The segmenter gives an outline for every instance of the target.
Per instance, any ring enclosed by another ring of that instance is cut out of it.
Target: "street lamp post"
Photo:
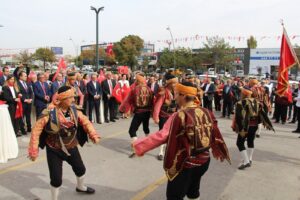
[[[96,15],[96,68],[98,72],[99,64],[99,49],[98,45],[99,47],[98,34],[98,16],[101,10],[102,12],[104,9],[104,7],[101,7],[97,9],[95,7],[91,6],[90,9],[95,11]]]
[[[175,46],[174,39],[170,28],[168,25],[167,29],[170,33],[173,45],[173,61],[174,69],[176,65],[175,54]]]

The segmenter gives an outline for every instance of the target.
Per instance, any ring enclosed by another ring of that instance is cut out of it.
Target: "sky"
[[[96,16],[94,12],[90,10],[90,6],[98,7],[105,6],[104,11],[99,14],[99,42],[114,42],[129,34],[139,35],[144,41],[154,43],[157,51],[169,46],[163,40],[170,40],[170,34],[166,29],[169,25],[175,39],[199,36],[217,36],[224,37],[229,44],[236,47],[246,47],[246,40],[241,39],[254,35],[257,39],[259,48],[280,48],[280,39],[275,39],[282,34],[282,28],[280,24],[280,19],[284,19],[285,26],[290,37],[295,36],[291,43],[300,45],[300,29],[299,22],[300,14],[299,10],[300,0],[100,0],[0,0],[0,25],[4,25],[0,29],[0,53],[17,50],[23,48],[32,48],[57,46],[64,48],[64,54],[76,55],[76,46],[95,43]],[[194,48],[202,47],[206,37],[197,40],[179,41],[175,43],[175,49],[180,46]],[[227,36],[236,36],[234,40],[229,40]]]

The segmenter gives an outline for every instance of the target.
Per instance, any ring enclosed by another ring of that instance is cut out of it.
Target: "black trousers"
[[[276,122],[279,122],[281,118],[282,123],[283,122],[286,122],[287,116],[288,105],[286,105],[278,104],[277,107],[277,111],[275,116]]]
[[[203,100],[204,106],[204,108],[206,108],[212,111],[212,101],[209,100],[208,96],[204,96]]]
[[[100,100],[89,100],[89,120],[92,121],[92,113],[94,108],[95,108],[96,114],[96,119],[97,123],[100,123]]]
[[[294,104],[289,104],[288,107],[288,119],[290,119],[292,115],[293,105]]]
[[[221,111],[221,102],[220,104],[221,99],[222,99],[220,95],[216,94],[215,94],[214,98],[215,108],[216,111]]]
[[[165,123],[168,119],[169,118],[159,117],[159,125],[158,123],[159,127],[159,129],[160,131],[163,127]]]
[[[183,200],[185,196],[192,199],[198,198],[200,195],[200,186],[201,178],[205,173],[208,170],[210,161],[209,159],[206,163],[201,166],[196,167],[188,169],[183,169],[173,181],[169,181],[168,180],[166,196],[167,194],[167,200]]]
[[[20,128],[20,120],[15,119],[16,109],[16,105],[14,104],[8,104],[8,109],[10,116],[12,124],[12,125],[14,129],[15,134],[17,135],[18,132]]]
[[[298,109],[296,105],[296,103],[294,103],[293,106],[293,116],[292,121],[296,121],[298,119],[297,115],[298,117]]]
[[[232,104],[233,102],[232,101],[224,100],[223,101],[223,114],[222,112],[223,117],[225,117],[227,112],[227,116],[231,116],[230,115],[232,111]]]
[[[31,104],[24,103],[22,104],[23,108],[23,120],[21,122],[21,131],[24,132],[25,132],[25,123],[26,121],[27,130],[31,130]]]
[[[116,104],[115,106],[116,102],[115,100],[112,96],[110,99],[104,99],[104,116],[105,120],[108,120],[108,113],[109,111],[110,120],[116,119],[115,118],[115,108]]]
[[[50,182],[51,186],[56,187],[56,188],[61,186],[62,184],[63,161],[65,161],[69,164],[70,164],[76,176],[79,177],[83,176],[85,174],[86,170],[77,147],[68,150],[71,156],[67,156],[63,151],[59,150],[55,150],[47,146],[46,147],[48,165],[50,176]]]
[[[142,122],[143,126],[143,130],[145,134],[149,134],[150,132],[149,126],[150,114],[150,110],[149,112],[135,113],[133,118],[131,122],[131,124],[129,130],[130,137],[132,138],[137,136],[136,133],[138,129]]]
[[[246,150],[245,145],[244,145],[246,138],[247,140],[247,144],[248,148],[254,148],[254,145],[255,135],[258,128],[258,126],[250,126],[248,129],[248,135],[247,133],[246,137],[242,137],[239,133],[237,139],[236,144],[240,152],[241,151]]]
[[[298,123],[297,126],[297,130],[299,130],[300,132],[300,107],[296,107],[297,109],[297,119]]]
[[[46,105],[36,106],[36,114],[37,120],[38,118],[41,114],[44,109],[47,108],[47,105],[45,104]]]

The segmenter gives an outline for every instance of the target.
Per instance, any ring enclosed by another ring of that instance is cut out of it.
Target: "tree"
[[[94,45],[91,49],[87,50],[83,50],[81,53],[80,58],[79,60],[86,61],[90,64],[93,65],[95,65],[96,57],[95,50],[96,46]],[[103,59],[104,60],[106,65],[111,65],[115,64],[116,60],[115,61],[115,56],[114,54],[110,55],[107,54],[104,48],[99,48],[99,59]]]
[[[34,57],[35,60],[39,60],[43,61],[44,72],[46,69],[45,70],[46,65],[46,62],[54,62],[56,59],[54,53],[50,50],[52,49],[46,48],[40,48],[36,50],[33,57]]]
[[[128,35],[121,39],[121,41],[114,44],[113,50],[116,59],[120,64],[129,66],[133,69],[137,64],[137,56],[138,58],[141,54],[141,51],[144,45],[144,41],[138,36],[134,35]]]
[[[17,56],[17,60],[22,63],[27,65],[30,64],[33,59],[33,54],[29,53],[28,50],[23,50],[25,51],[21,51]]]
[[[252,36],[251,35],[249,39],[247,39],[247,44],[248,48],[253,49],[255,49],[257,46],[257,40]]]
[[[217,37],[214,37],[207,39],[207,41],[204,45],[203,53],[202,51],[204,61],[208,63],[213,63],[215,67],[215,71],[219,71],[220,68],[224,68],[224,70],[228,69],[232,67],[231,63],[233,62],[234,58],[232,53],[234,49],[235,48],[231,47],[228,43],[226,43],[224,39]]]

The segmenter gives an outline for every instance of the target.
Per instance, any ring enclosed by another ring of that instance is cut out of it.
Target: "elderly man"
[[[116,101],[114,97],[112,96],[114,87],[116,86],[116,80],[112,79],[112,75],[109,71],[106,75],[106,81],[105,79],[102,83],[102,87],[104,106],[104,114],[105,122],[108,123],[109,123],[108,116],[108,111],[109,113],[109,117],[111,122],[115,122],[115,120],[119,118],[116,117],[115,106],[116,108]]]
[[[80,193],[93,194],[95,190],[84,185],[84,177],[86,170],[77,147],[79,143],[82,147],[87,140],[87,134],[94,143],[99,143],[100,138],[92,124],[73,103],[75,99],[74,90],[69,86],[63,86],[57,90],[57,106],[55,106],[51,109],[45,109],[33,128],[28,149],[29,158],[34,162],[38,156],[39,147],[44,148],[46,145],[47,158],[51,182],[51,200],[58,200],[59,187],[62,185],[62,171],[63,161],[65,161],[72,166],[72,168],[77,178],[77,184],[76,191]]]
[[[33,91],[35,96],[35,100],[34,103],[36,107],[36,116],[38,117],[47,106],[48,103],[50,103],[50,93],[49,86],[46,81],[44,73],[39,73],[37,77],[38,77],[38,81],[33,84]]]
[[[210,159],[209,149],[212,148],[213,157],[222,161],[226,159],[230,162],[229,154],[227,147],[217,126],[217,121],[214,116],[209,110],[199,107],[199,101],[197,97],[197,89],[190,83],[176,84],[175,94],[176,102],[181,109],[173,114],[167,121],[164,126],[163,129],[156,133],[150,135],[146,138],[134,141],[132,145],[135,151],[136,155],[141,156],[146,152],[157,147],[162,144],[167,143],[164,164],[164,169],[169,180],[167,186],[167,200],[183,200],[186,195],[189,199],[198,200],[200,197],[200,187],[201,177],[205,174],[209,167]]]

